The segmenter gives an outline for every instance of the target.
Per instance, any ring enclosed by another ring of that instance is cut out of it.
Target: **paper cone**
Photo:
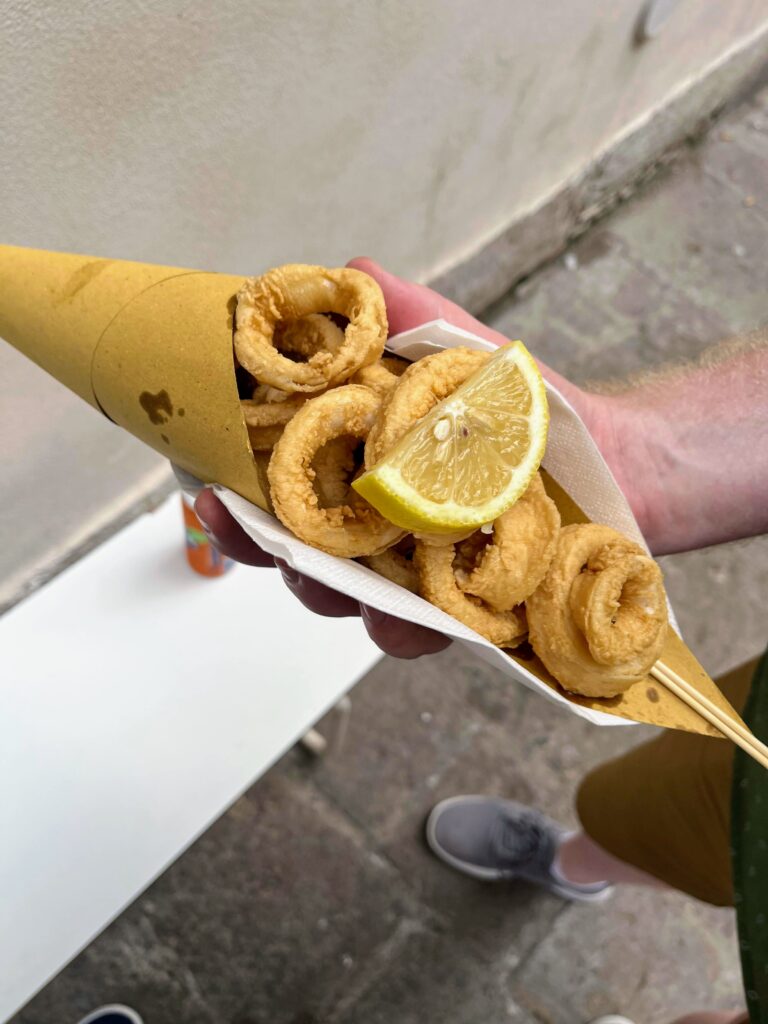
[[[205,482],[222,482],[264,509],[268,506],[253,459],[236,388],[232,339],[234,297],[244,278],[161,266],[28,249],[0,246],[0,335],[116,423]]]
[[[202,481],[219,483],[261,508],[269,509],[242,415],[236,384],[232,341],[234,298],[244,278],[168,267],[19,248],[0,246],[0,336],[122,427]],[[496,664],[511,659],[567,702],[635,721],[717,735],[710,725],[650,677],[612,700],[594,700],[566,695],[534,656],[520,649],[509,654],[487,645]],[[662,660],[735,718],[734,711],[682,641],[671,629]],[[559,507],[563,523],[590,521],[562,487],[549,476],[546,486]],[[451,327],[452,343],[486,343]],[[415,597],[414,622],[435,611]],[[372,588],[364,568],[351,562],[349,568],[364,575],[362,601]],[[320,581],[338,586],[338,572],[319,572]],[[314,557],[330,558],[309,548]]]

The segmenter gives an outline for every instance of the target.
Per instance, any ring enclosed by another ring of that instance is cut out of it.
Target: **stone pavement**
[[[415,1024],[496,1024],[501,1021],[573,1024],[603,1012],[622,1011],[643,1024],[661,1024],[689,1008],[739,1005],[740,985],[733,916],[677,895],[627,888],[602,907],[572,905],[521,884],[490,886],[459,877],[430,858],[421,839],[423,817],[436,799],[459,792],[494,792],[537,804],[572,824],[571,795],[584,770],[650,734],[648,729],[597,729],[509,683],[456,648],[414,664],[385,659],[354,689],[352,721],[343,747],[320,763],[292,750],[15,1019],[16,1024],[66,1024],[100,1002],[125,1001],[139,1008],[148,1024]],[[606,379],[696,354],[705,344],[768,321],[765,279],[768,253],[768,91],[726,117],[638,197],[594,228],[565,257],[525,282],[487,314],[489,320],[511,337],[521,336],[553,367],[577,380]],[[762,539],[663,559],[668,585],[688,642],[713,674],[754,655],[764,645],[768,540]]]

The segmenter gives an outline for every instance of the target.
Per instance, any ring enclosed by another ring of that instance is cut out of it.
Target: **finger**
[[[195,501],[195,512],[211,542],[222,554],[247,565],[266,567],[275,565],[272,556],[263,551],[245,532],[230,514],[223,504],[210,489],[204,489]]]
[[[357,601],[299,573],[280,559],[275,559],[275,564],[280,570],[286,584],[293,594],[311,611],[329,617],[347,617],[360,615],[360,609]]]
[[[377,609],[360,603],[360,610],[365,627],[371,639],[387,654],[397,658],[414,659],[423,655],[435,653],[446,648],[451,643],[451,639],[440,633],[381,612]]]
[[[386,303],[390,335],[401,333],[436,319],[443,319],[454,325],[477,335],[498,346],[508,344],[510,339],[482,323],[459,306],[428,287],[404,280],[389,272],[369,258],[356,258],[348,262],[349,267],[360,270],[374,278],[381,287]],[[584,404],[581,390],[540,361],[536,360],[545,378],[555,385],[576,408],[580,413]]]
[[[428,287],[410,282],[388,272],[374,261],[367,258],[357,258],[349,261],[348,266],[362,271],[375,279],[380,286],[384,295],[389,323],[390,334],[396,334],[411,329],[431,320],[444,319],[456,326],[472,332],[498,345],[507,344],[509,339],[483,324],[460,307]]]

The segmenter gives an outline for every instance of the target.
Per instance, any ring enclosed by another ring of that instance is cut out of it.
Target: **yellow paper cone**
[[[236,388],[232,342],[233,299],[244,278],[139,263],[0,246],[0,335],[123,428],[204,481],[221,482],[265,509],[267,503],[253,459]]]
[[[0,336],[126,430],[204,481],[221,483],[263,508],[270,509],[251,450],[237,392],[232,337],[235,296],[244,278],[139,263],[0,246]],[[660,726],[719,735],[704,719],[650,677],[614,699],[602,700],[565,695],[570,701],[623,717]],[[662,660],[738,721],[738,716],[683,642],[671,629]],[[563,524],[587,521],[583,513],[555,482],[547,478],[547,488],[560,510]],[[520,649],[509,654],[553,689],[560,689],[535,656]]]

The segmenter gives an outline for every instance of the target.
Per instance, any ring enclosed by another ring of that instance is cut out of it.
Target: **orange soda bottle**
[[[186,494],[182,493],[182,506],[185,530],[186,550],[187,561],[193,570],[204,577],[217,577],[222,575],[232,568],[234,561],[220,553],[210,541],[194,511],[193,502]]]

